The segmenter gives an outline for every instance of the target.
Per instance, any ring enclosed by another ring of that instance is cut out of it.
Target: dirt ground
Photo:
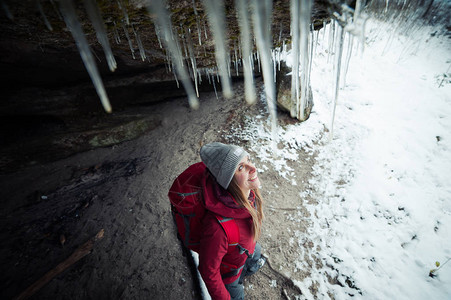
[[[236,97],[232,100],[216,99],[214,92],[202,94],[200,110],[190,110],[185,97],[139,108],[140,112],[154,118],[158,125],[134,140],[77,154],[67,158],[44,164],[38,164],[14,173],[0,176],[0,187],[2,203],[0,235],[2,245],[0,255],[2,270],[0,277],[2,299],[12,299],[73,253],[75,249],[104,229],[104,238],[95,243],[92,252],[54,278],[34,294],[33,299],[197,299],[189,267],[176,238],[167,193],[175,177],[188,166],[200,160],[198,152],[202,144],[214,141],[231,142],[223,137],[230,129],[243,123],[244,116],[254,115],[262,110],[262,104],[244,106],[242,83],[236,83],[234,87]],[[300,153],[301,160],[289,162],[296,172],[297,186],[293,185],[273,170],[267,170],[260,175],[266,206],[266,216],[261,243],[264,254],[269,257],[269,263],[258,273],[245,281],[246,299],[302,299],[302,290],[293,284],[293,280],[301,281],[309,274],[309,270],[300,270],[294,263],[311,247],[306,235],[302,246],[293,241],[293,236],[305,234],[309,216],[301,202],[315,199],[300,199],[299,195],[309,178],[314,160],[311,155]],[[233,142],[246,148],[246,141],[234,140]],[[305,219],[305,222],[294,221],[293,215]]]

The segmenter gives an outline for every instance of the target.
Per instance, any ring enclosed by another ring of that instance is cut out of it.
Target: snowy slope
[[[322,134],[324,128],[331,129],[334,89],[333,54],[328,53],[328,33],[320,32],[313,65],[311,78],[315,104],[311,117],[307,122],[278,129],[279,136],[285,144],[290,144],[292,148],[273,152],[269,142],[269,134],[259,121],[249,123],[248,134],[257,141],[250,147],[268,167],[276,168],[292,185],[296,183],[283,159],[296,159],[296,149],[309,145],[318,155],[309,190],[300,191],[300,203],[310,196],[318,200],[318,205],[308,206],[313,216],[309,236],[321,249],[318,256],[335,270],[328,267],[314,271],[312,277],[298,283],[303,291],[309,292],[308,287],[318,281],[321,298],[327,298],[327,291],[332,292],[337,299],[348,299],[350,294],[366,299],[451,299],[451,237],[451,85],[449,81],[449,67],[451,63],[451,41],[440,35],[430,36],[435,28],[422,28],[407,36],[392,31],[393,26],[370,20],[367,27],[367,39],[364,52],[354,48],[344,87],[340,89],[332,139],[330,133]],[[325,276],[325,272],[338,279],[343,286],[330,284]],[[436,260],[442,265],[434,278],[429,276],[430,270],[436,268]],[[307,267],[302,258],[296,264]],[[305,298],[314,298],[306,293]]]

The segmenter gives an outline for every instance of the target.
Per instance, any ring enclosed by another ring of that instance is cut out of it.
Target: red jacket
[[[256,244],[253,239],[252,232],[252,218],[248,211],[244,208],[239,208],[232,196],[218,184],[212,175],[208,174],[203,180],[203,195],[207,212],[202,222],[203,234],[200,241],[199,262],[199,271],[206,285],[212,299],[230,299],[230,293],[226,290],[225,285],[233,282],[241,275],[242,268],[237,275],[223,279],[220,272],[221,264],[238,268],[244,265],[247,258],[246,253],[240,254],[238,247],[232,247],[228,253],[229,248],[226,233],[216,218],[215,214],[228,218],[234,218],[240,233],[240,239],[239,244],[253,254]]]

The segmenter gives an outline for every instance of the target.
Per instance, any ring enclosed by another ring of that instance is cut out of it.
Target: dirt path
[[[115,146],[93,150],[51,163],[32,167],[0,178],[3,209],[1,213],[1,262],[3,271],[1,275],[1,299],[9,299],[17,295],[53,267],[66,258],[80,245],[104,227],[106,236],[95,247],[93,252],[54,279],[36,294],[37,299],[195,299],[190,272],[175,235],[167,194],[168,189],[175,177],[189,165],[199,160],[198,151],[203,143],[226,140],[221,133],[242,122],[245,115],[257,114],[262,107],[258,105],[247,107],[240,96],[232,100],[217,100],[214,93],[201,95],[201,105],[198,111],[190,111],[185,99],[178,99],[156,105],[139,108],[141,112],[154,118],[160,125],[138,138]],[[245,281],[247,299],[290,299],[301,292],[290,279],[301,280],[309,273],[296,267],[294,263],[303,254],[302,249],[293,243],[293,237],[304,233],[308,222],[293,221],[293,216],[309,218],[303,207],[299,194],[310,173],[313,162],[310,155],[300,153],[300,161],[292,162],[298,183],[295,187],[271,169],[260,175],[263,185],[263,195],[266,200],[266,220],[261,243],[272,267],[267,266],[259,273]],[[236,95],[242,95],[242,83],[235,84]],[[308,248],[308,239],[302,246]]]

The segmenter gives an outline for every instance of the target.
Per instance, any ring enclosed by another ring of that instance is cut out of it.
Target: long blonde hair
[[[264,218],[263,207],[263,200],[259,189],[254,189],[255,197],[255,208],[251,205],[249,201],[247,196],[245,196],[243,192],[240,188],[234,176],[231,181],[227,190],[229,191],[239,205],[247,209],[251,216],[253,221],[252,232],[254,241],[257,241],[259,239],[261,232],[262,222]]]

